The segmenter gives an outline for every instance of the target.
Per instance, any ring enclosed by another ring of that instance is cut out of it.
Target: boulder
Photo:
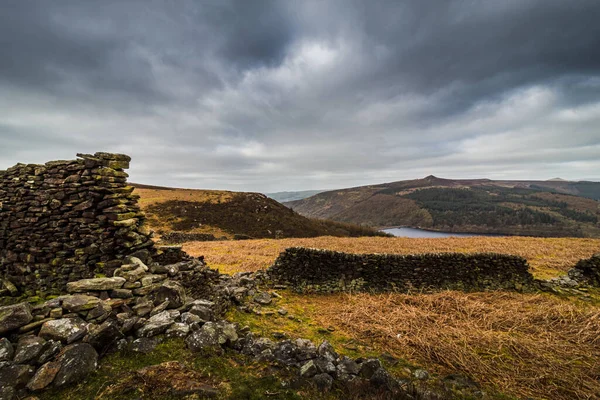
[[[158,335],[163,333],[167,330],[169,326],[175,322],[174,320],[179,316],[179,312],[174,310],[167,310],[153,316],[149,318],[145,324],[139,329],[138,329],[136,333],[138,337],[150,337]]]
[[[93,347],[87,343],[79,343],[66,346],[58,356],[56,362],[60,364],[60,368],[54,379],[53,384],[58,387],[73,383],[79,382],[96,369],[98,360],[98,355]]]
[[[69,296],[66,296],[63,298],[62,307],[70,313],[83,311],[90,310],[94,308],[102,301],[98,298],[93,296],[83,295],[73,295]]]
[[[37,362],[39,364],[43,364],[49,361],[54,358],[54,356],[58,354],[63,347],[62,342],[53,340],[48,340],[44,345],[40,354],[38,357]]]
[[[28,365],[10,364],[11,365],[0,366],[0,390],[7,387],[11,387],[18,390],[19,389],[24,388],[34,374],[36,369],[32,366]]]
[[[330,390],[331,390],[333,383],[333,379],[329,374],[325,373],[315,375],[312,379],[312,380],[314,384],[318,390],[326,392]]]
[[[152,302],[148,300],[146,300],[139,303],[132,307],[132,309],[135,313],[137,315],[141,317],[143,317],[149,314],[152,310],[154,306]]]
[[[181,314],[181,322],[185,323],[186,324],[191,325],[194,323],[198,323],[202,321],[200,317],[197,315],[189,312],[185,312]]]
[[[316,358],[317,354],[317,349],[315,345],[309,340],[305,339],[297,339],[295,342],[297,349],[295,356],[298,361],[305,361],[311,359]]]
[[[1,335],[19,328],[27,324],[33,320],[33,317],[31,313],[31,308],[29,304],[25,302],[8,306],[0,307],[0,335]]]
[[[107,351],[112,346],[116,344],[123,336],[119,329],[117,322],[113,320],[108,320],[99,325],[92,324],[89,329],[89,333],[83,340],[91,345],[101,354]]]
[[[177,282],[173,281],[167,281],[162,283],[162,284],[156,292],[154,297],[155,304],[159,304],[165,302],[163,301],[168,301],[168,308],[172,309],[182,307],[185,303],[185,290],[181,284]]]
[[[380,360],[375,358],[371,358],[373,359],[368,359],[364,361],[360,364],[360,368],[359,375],[366,379],[370,379],[377,370],[383,367]]]
[[[0,362],[5,361],[11,361],[13,357],[14,353],[14,348],[10,341],[6,338],[2,337],[1,339],[0,337]]]
[[[315,364],[319,370],[320,373],[336,374],[336,367],[332,362],[325,358],[318,358],[314,360]]]
[[[182,338],[187,337],[190,331],[190,326],[184,323],[174,323],[167,329],[166,334],[167,337],[177,337]]]
[[[154,350],[158,343],[155,339],[147,338],[142,337],[134,340],[131,344],[130,350],[137,353],[142,353],[144,354],[152,352]]]
[[[105,320],[109,316],[112,311],[112,308],[108,302],[109,301],[102,301],[96,305],[97,306],[88,311],[86,318],[87,321],[95,320],[97,322],[101,322]]]
[[[47,339],[57,340],[67,344],[69,344],[84,337],[87,332],[86,324],[81,320],[74,318],[63,318],[61,319],[48,321],[43,324],[39,334],[40,337]]]
[[[147,269],[147,266],[145,270],[142,266],[132,266],[124,265],[116,270],[115,269],[114,276],[117,277],[122,277],[126,279],[130,283],[137,281],[143,277],[146,273]]]
[[[295,365],[296,361],[295,357],[297,350],[296,346],[289,340],[285,340],[277,343],[277,345],[273,352],[275,359],[280,363],[286,365]]]
[[[244,353],[253,355],[257,356],[266,350],[272,351],[277,345],[271,340],[267,338],[262,338],[253,339],[247,335],[246,340],[247,342],[244,347]]]
[[[373,374],[369,380],[371,384],[375,387],[382,388],[389,390],[393,390],[396,385],[396,381],[389,373],[385,368],[378,368]]]
[[[132,291],[135,296],[145,296],[155,292],[159,289],[161,285],[158,283],[154,284],[151,284],[147,286],[143,286],[135,289]]]
[[[43,338],[35,336],[25,336],[18,341],[14,357],[13,362],[17,364],[35,364],[35,362],[42,351],[46,342]]]
[[[201,300],[195,300],[192,304],[191,308],[189,309],[189,313],[196,315],[202,319],[200,320],[207,321],[214,321],[214,313],[213,309],[215,303]]]
[[[339,358],[338,354],[336,353],[333,347],[329,342],[325,340],[318,346],[317,351],[317,355],[326,359],[334,363],[336,363],[338,358]]]
[[[48,362],[41,366],[30,381],[28,382],[27,387],[30,391],[39,391],[46,388],[52,383],[60,369],[62,365],[58,362]]]
[[[319,371],[314,361],[312,360],[311,360],[302,365],[300,369],[300,375],[305,378],[310,378],[316,375]]]
[[[150,316],[153,316],[161,312],[166,310],[169,305],[169,301],[167,300],[153,308],[151,312],[150,311]]]
[[[354,375],[358,375],[360,371],[360,366],[353,360],[347,356],[343,356],[338,362],[336,369],[338,374]]]
[[[259,304],[263,305],[267,305],[271,304],[272,300],[271,296],[266,292],[260,292],[253,297],[253,301]]]
[[[98,278],[86,279],[67,283],[67,291],[70,293],[79,293],[91,291],[102,291],[109,290],[120,289],[126,281],[126,279],[122,277],[107,277],[103,278]]]
[[[218,327],[215,323],[211,322],[207,322],[197,331],[188,336],[185,341],[188,348],[193,352],[200,352],[209,349],[215,349],[219,348],[219,331]]]
[[[150,286],[164,281],[165,279],[166,281],[166,275],[153,274],[149,274],[141,278],[142,287]]]

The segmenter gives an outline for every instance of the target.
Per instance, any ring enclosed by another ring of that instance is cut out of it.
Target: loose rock
[[[54,380],[54,385],[58,387],[77,382],[83,379],[97,368],[98,355],[92,346],[86,343],[79,343],[66,346],[57,358],[56,362],[60,364],[60,369],[57,373]]]
[[[15,353],[13,362],[17,364],[34,364],[37,358],[40,354],[46,342],[43,338],[35,336],[25,336],[19,340]]]
[[[33,320],[33,317],[31,313],[31,308],[29,304],[26,302],[8,306],[0,307],[0,336],[6,333],[19,328],[27,324]]]
[[[14,353],[14,348],[11,343],[7,338],[0,338],[0,362],[5,361],[11,361],[13,357]]]
[[[91,291],[102,291],[107,290],[120,289],[126,281],[126,279],[121,277],[112,277],[108,278],[98,278],[86,279],[67,283],[67,291],[70,293],[81,293]]]
[[[43,324],[39,334],[40,337],[47,339],[51,339],[60,341],[64,343],[69,344],[84,337],[87,332],[86,324],[80,320],[72,318],[63,318],[56,320],[48,321]]]

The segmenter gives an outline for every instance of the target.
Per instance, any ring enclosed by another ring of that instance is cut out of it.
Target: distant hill
[[[317,194],[325,191],[323,190],[308,190],[306,191],[287,191],[271,193],[265,193],[265,195],[281,203],[286,202],[304,199]]]
[[[180,189],[136,184],[132,184],[135,188],[134,193],[140,196],[139,203],[147,215],[147,226],[160,234],[176,231],[180,232],[212,234],[217,238],[251,237],[256,238],[273,238],[329,236],[380,236],[384,234],[373,229],[330,221],[315,220],[302,216],[263,194],[209,190]]]
[[[600,237],[600,182],[575,182],[560,180],[538,181],[495,181],[487,179],[455,180],[429,176],[423,179],[394,182],[325,192],[304,199],[284,204],[306,217],[320,218],[375,227],[411,226],[443,231],[541,236]]]

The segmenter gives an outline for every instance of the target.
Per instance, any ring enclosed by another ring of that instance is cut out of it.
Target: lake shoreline
[[[509,236],[507,235],[489,233],[469,232],[452,232],[436,230],[407,226],[401,226],[397,227],[391,227],[379,228],[380,231],[394,235],[396,237],[423,238],[434,238],[457,237],[459,238],[464,237],[496,237]]]

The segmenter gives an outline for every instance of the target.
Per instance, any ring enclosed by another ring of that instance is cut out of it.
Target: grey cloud
[[[104,150],[130,153],[134,158],[131,179],[150,184],[246,190],[290,190],[350,186],[445,173],[458,177],[481,176],[516,178],[590,178],[600,167],[593,155],[599,145],[596,127],[600,125],[600,5],[596,0],[426,1],[309,0],[301,2],[271,0],[143,1],[10,0],[3,2],[0,27],[0,168],[22,161],[72,157],[75,152]]]

